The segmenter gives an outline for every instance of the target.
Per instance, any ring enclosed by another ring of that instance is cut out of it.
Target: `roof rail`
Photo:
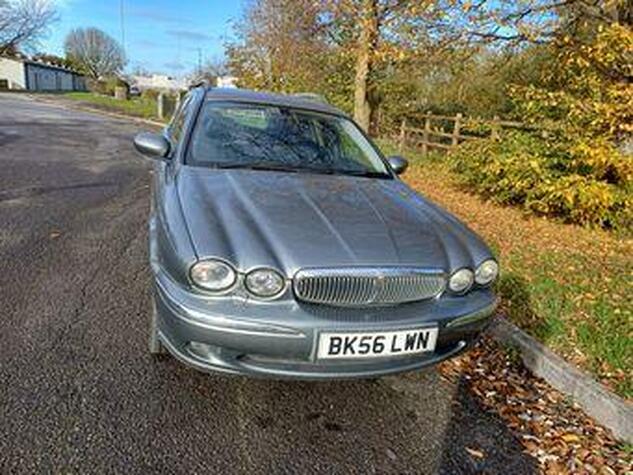
[[[325,97],[320,94],[311,92],[301,92],[297,93],[289,94],[293,97],[294,97],[320,103],[327,104],[329,105],[329,103],[325,98]]]

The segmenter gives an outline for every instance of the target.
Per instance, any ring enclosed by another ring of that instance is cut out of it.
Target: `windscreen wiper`
[[[380,172],[365,170],[343,170],[328,168],[297,166],[290,165],[277,162],[263,161],[256,161],[252,162],[238,162],[216,163],[212,164],[212,168],[223,169],[244,169],[270,171],[276,171],[296,173],[309,173],[335,175],[347,175],[372,178],[389,178],[387,174]]]
[[[361,177],[376,178],[387,178],[391,177],[387,174],[382,172],[367,170],[336,170],[336,173],[344,175],[357,176]]]

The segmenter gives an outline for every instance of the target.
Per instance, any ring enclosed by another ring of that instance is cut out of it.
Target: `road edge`
[[[523,364],[533,373],[564,394],[572,398],[583,410],[600,424],[611,430],[616,438],[633,444],[633,405],[615,394],[589,376],[572,365],[502,316],[494,319],[489,329],[489,333],[498,341],[516,348],[520,353]]]
[[[166,127],[167,123],[126,114],[109,111],[96,107],[92,107],[83,103],[71,103],[72,100],[68,99],[61,101],[58,99],[42,96],[44,95],[25,94],[32,99],[41,102],[51,104],[70,109],[84,112],[93,113],[119,119],[129,121],[138,122],[149,125],[162,128]]]

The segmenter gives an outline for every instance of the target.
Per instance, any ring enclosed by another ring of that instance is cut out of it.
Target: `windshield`
[[[391,177],[383,162],[374,148],[351,121],[342,117],[276,106],[227,103],[205,102],[193,134],[187,162],[193,165],[222,168],[244,168],[298,172],[342,174],[376,177]]]

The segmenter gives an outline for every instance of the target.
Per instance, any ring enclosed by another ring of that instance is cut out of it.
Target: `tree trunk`
[[[365,131],[369,131],[372,109],[369,99],[370,77],[372,71],[374,50],[376,46],[378,37],[378,9],[377,0],[363,0],[361,8],[361,29],[357,51],[357,57],[355,81],[354,86],[354,119]]]

